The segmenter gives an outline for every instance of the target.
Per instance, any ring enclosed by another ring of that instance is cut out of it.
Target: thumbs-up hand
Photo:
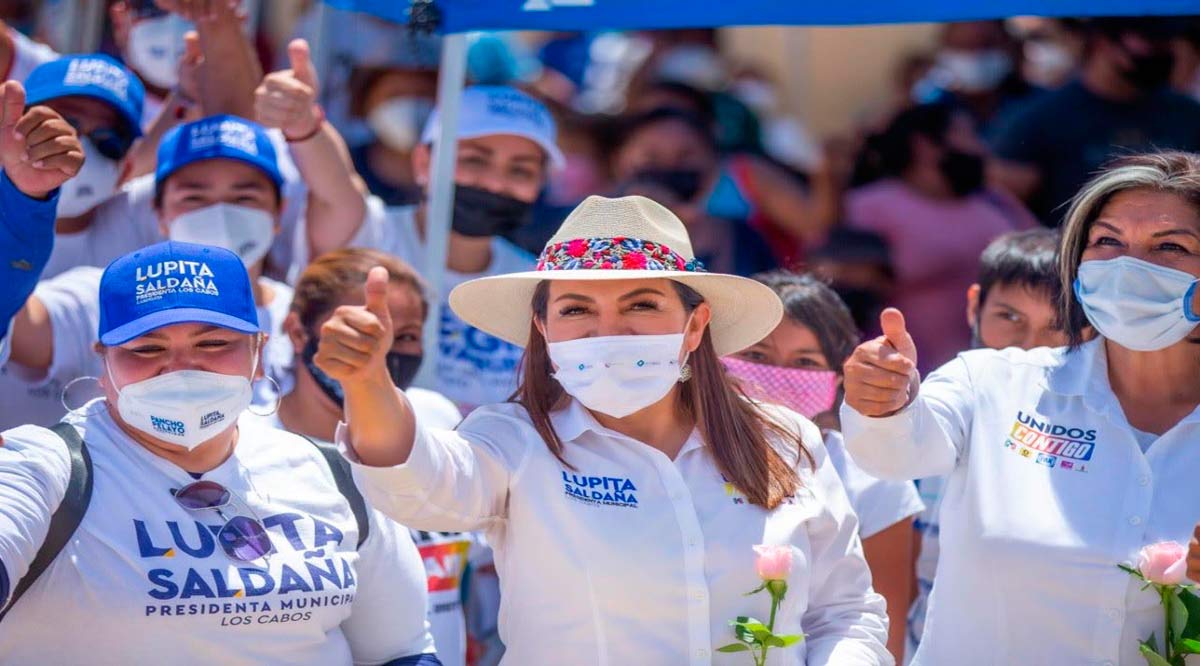
[[[31,197],[42,198],[77,174],[84,161],[83,149],[75,129],[54,110],[46,106],[34,106],[25,111],[26,96],[23,86],[18,81],[7,81],[0,85],[0,164],[10,180],[20,191]]]
[[[279,128],[288,140],[295,140],[313,135],[325,119],[316,101],[319,90],[315,67],[312,62],[307,42],[302,39],[294,39],[287,48],[291,69],[268,73],[255,91],[255,109],[258,122],[264,126]]]
[[[888,308],[881,315],[880,319],[883,335],[858,346],[846,362],[844,368],[845,402],[862,414],[871,417],[888,416],[904,408],[915,398],[919,385],[919,375],[916,368],[917,356],[915,345],[906,328],[903,315],[898,309]]]
[[[386,268],[376,266],[369,273],[364,288],[365,304],[360,306],[346,305],[338,307],[321,328],[318,349],[313,361],[320,369],[343,385],[361,383],[378,383],[392,388],[392,382],[386,364],[386,355],[393,345],[394,336],[390,311],[388,304],[389,278]]]

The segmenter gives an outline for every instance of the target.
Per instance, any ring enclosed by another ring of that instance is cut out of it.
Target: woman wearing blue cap
[[[184,664],[437,664],[426,622],[425,576],[408,532],[364,505],[335,459],[296,436],[241,418],[251,403],[251,381],[260,365],[263,337],[246,268],[235,254],[223,249],[168,241],[122,257],[106,268],[100,284],[99,342],[104,396],[85,405],[54,430],[28,425],[3,432],[0,466],[0,663],[125,664],[166,660]],[[87,627],[87,632],[63,632],[64,627]]]
[[[272,142],[260,124],[233,116],[213,116],[179,126],[167,134],[159,146],[154,199],[161,235],[174,240],[204,243],[236,251],[249,271],[260,323],[270,336],[263,350],[262,367],[267,380],[255,384],[255,403],[268,405],[278,398],[278,385],[288,390],[293,354],[282,329],[293,293],[288,285],[264,276],[265,257],[280,228],[284,181]],[[0,407],[0,429],[30,422],[48,426],[63,415],[63,388],[77,377],[98,376],[102,367],[92,353],[99,310],[96,293],[101,271],[94,266],[80,266],[42,281],[13,324],[13,344],[0,363],[8,372],[0,375],[0,388],[10,396]]]

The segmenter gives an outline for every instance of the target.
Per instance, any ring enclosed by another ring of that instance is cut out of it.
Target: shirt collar
[[[1047,388],[1054,393],[1066,396],[1082,396],[1096,388],[1096,382],[1101,380],[1103,388],[1107,390],[1107,363],[1102,338],[1098,338],[1084,343],[1074,350],[1068,349],[1062,352],[1064,356],[1062,362],[1052,369],[1047,379]]]
[[[551,423],[563,444],[578,440],[584,433],[590,431],[603,436],[630,438],[607,428],[600,424],[590,412],[577,400],[570,398],[565,406],[550,412]],[[681,449],[676,459],[693,449],[699,448],[705,445],[699,429],[695,428]]]

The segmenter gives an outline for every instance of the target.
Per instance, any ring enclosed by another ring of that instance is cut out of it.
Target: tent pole
[[[417,380],[419,386],[436,387],[436,370],[439,362],[441,321],[449,235],[453,203],[459,117],[466,70],[466,34],[447,34],[443,41],[439,73],[437,103],[440,122],[439,133],[434,144],[429,196],[429,207],[426,221],[423,276],[429,287],[429,312],[424,331],[424,359]]]

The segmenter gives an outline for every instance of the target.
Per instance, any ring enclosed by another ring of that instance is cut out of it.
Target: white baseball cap
[[[532,97],[514,88],[506,86],[472,86],[464,89],[462,98],[457,139],[461,140],[496,135],[514,135],[529,139],[534,142],[546,152],[552,169],[561,168],[565,162],[563,155],[556,142],[556,125],[553,117],[545,105]],[[436,108],[427,121],[422,134],[422,143],[432,144],[440,133],[440,117]]]

